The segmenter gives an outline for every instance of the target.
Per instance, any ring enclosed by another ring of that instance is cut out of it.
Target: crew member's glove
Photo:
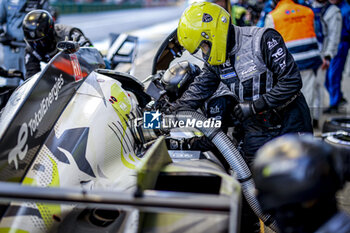
[[[160,99],[156,101],[155,106],[156,109],[159,109],[160,112],[165,114],[166,115],[170,115],[175,109],[172,103],[171,103],[165,99]]]
[[[245,101],[245,102],[238,103],[234,108],[234,112],[235,118],[236,116],[239,121],[243,121],[247,119],[251,116],[256,114],[255,108],[254,107],[253,102],[249,101]]]

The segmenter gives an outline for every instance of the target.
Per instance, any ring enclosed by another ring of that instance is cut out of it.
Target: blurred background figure
[[[206,2],[211,2],[217,4],[225,9],[230,15],[231,16],[232,24],[240,26],[245,26],[245,18],[247,11],[245,7],[245,3],[243,0],[239,0],[239,2],[235,3],[231,5],[231,4],[230,0],[209,0]]]
[[[345,99],[341,90],[342,73],[344,72],[345,64],[350,46],[350,5],[344,0],[330,0],[331,3],[337,5],[340,9],[342,17],[342,25],[340,41],[337,53],[331,61],[330,66],[327,73],[326,86],[329,93],[330,99],[329,108],[324,111],[327,113],[338,112],[339,106],[347,103],[347,100]],[[330,24],[332,29],[333,25],[334,24]]]
[[[258,22],[261,10],[263,9],[260,9],[260,6],[258,2],[255,4],[250,4],[247,6],[247,10],[245,22],[246,26],[255,26]]]
[[[253,0],[252,1],[240,0],[236,2],[231,3],[230,0],[209,0],[206,2],[210,2],[215,3],[219,5],[229,12],[231,16],[232,24],[239,26],[255,26],[259,18],[263,5],[264,4],[262,0],[255,1]]]
[[[265,20],[267,15],[275,8],[276,4],[277,3],[273,0],[267,0],[266,2],[265,0],[264,6],[260,14],[259,20],[258,21],[256,25],[256,26],[260,27],[264,27],[265,25]]]
[[[247,6],[249,5],[243,0],[238,0],[238,2],[233,4],[232,6],[231,13],[232,22],[234,25],[241,26],[245,26],[246,24]]]
[[[322,108],[327,106],[328,94],[325,87],[326,76],[326,72],[329,66],[331,59],[337,54],[337,47],[339,43],[342,24],[340,11],[338,7],[330,4],[327,0],[315,0],[310,6],[308,2],[300,0],[298,4],[291,0],[282,0],[276,5],[274,10],[269,13],[265,18],[264,24],[259,24],[268,27],[272,27],[281,33],[289,49],[297,63],[303,78],[303,91],[312,114],[314,128],[318,128],[320,119],[322,112]],[[303,15],[302,20],[296,20],[299,15]],[[274,0],[269,6],[272,9],[275,2]],[[310,9],[311,8],[313,12],[313,17]],[[319,51],[317,53],[317,46]],[[260,15],[263,16],[264,12]],[[283,27],[283,21],[285,24]]]
[[[344,212],[338,210],[335,193],[342,188],[345,178],[349,178],[345,168],[343,158],[340,153],[329,145],[310,136],[300,137],[297,135],[286,135],[269,142],[259,150],[253,168],[253,176],[255,181],[257,192],[257,197],[262,208],[263,212],[271,214],[275,219],[279,228],[281,233],[328,233],[332,232],[342,233],[346,233],[350,232],[350,217]],[[346,164],[348,168],[350,164]]]
[[[256,25],[256,26],[260,27],[264,27],[265,25],[266,16],[275,8],[278,2],[278,0],[266,0],[264,4],[264,6],[260,13],[260,16],[258,21]],[[309,2],[306,0],[297,0],[294,2],[305,6],[309,6]]]
[[[28,45],[26,49],[25,60],[26,75],[25,76],[26,79],[41,71],[41,67],[40,62],[49,62],[54,55],[58,54],[57,43],[65,40],[77,41],[80,46],[93,46],[89,39],[85,37],[82,31],[78,28],[60,24],[55,24],[53,19],[50,13],[44,10],[33,10],[25,16],[22,26],[24,34],[24,39]]]
[[[230,0],[210,0],[206,2],[211,2],[217,4],[222,7],[230,13],[231,13],[231,5]]]
[[[260,12],[263,10],[265,2],[266,1],[262,0],[250,1],[248,0],[249,4],[249,5],[253,5],[256,9],[258,13],[259,11],[259,16],[260,14]]]
[[[322,61],[319,50],[314,26],[314,14],[311,8],[296,3],[292,0],[280,0],[274,10],[267,15],[265,22],[265,27],[275,28],[282,36],[288,49],[291,53],[298,66],[302,78],[303,86],[301,90],[305,97],[306,101],[310,108],[314,101],[314,89],[316,85],[316,72],[321,65]],[[276,54],[274,62],[279,62],[280,57],[284,54]],[[272,41],[271,41],[269,46],[279,46]]]
[[[313,111],[314,123],[315,126],[318,126],[319,122],[320,115],[322,114],[322,109],[329,105],[329,96],[325,86],[326,80],[326,74],[330,64],[330,60],[337,54],[337,50],[339,43],[340,39],[340,35],[342,26],[341,15],[340,11],[338,7],[329,3],[328,0],[314,0],[311,5],[315,15],[315,26],[316,34],[319,46],[319,50],[321,51],[322,61],[323,62],[321,66],[317,71],[316,85],[314,89],[314,100],[310,107]]]
[[[257,1],[253,0],[249,1],[244,0],[240,0],[237,2],[232,3],[231,15],[233,24],[239,26],[255,26],[259,18],[261,10],[262,10],[264,4],[263,0],[259,0]]]
[[[26,14],[31,11],[37,9],[45,9],[49,10],[49,4],[47,0],[0,0],[0,23],[2,26],[4,31],[3,35],[6,39],[6,41],[11,41],[24,42],[24,38],[22,28],[22,22]],[[21,46],[14,46],[5,43],[3,47],[4,59],[4,64],[3,64],[6,69],[15,69],[20,71],[25,72],[24,62],[25,50],[25,43]]]

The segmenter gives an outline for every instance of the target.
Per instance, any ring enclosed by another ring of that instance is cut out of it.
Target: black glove
[[[164,115],[169,115],[175,110],[174,106],[170,102],[165,99],[160,99],[155,102],[155,107],[157,110],[158,108],[160,112],[166,114]]]
[[[245,102],[238,103],[234,108],[234,114],[236,118],[240,121],[243,121],[247,119],[251,116],[256,114],[256,112],[254,108],[253,102],[249,101],[245,101]]]
[[[173,105],[169,103],[170,104],[163,105],[160,109],[159,107],[159,111],[165,115],[172,115],[174,113],[175,109]]]

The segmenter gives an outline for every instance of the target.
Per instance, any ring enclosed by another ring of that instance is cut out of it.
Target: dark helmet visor
[[[43,58],[47,55],[48,55],[54,51],[56,46],[55,40],[53,39],[49,36],[45,36],[39,39],[35,39],[31,40],[32,39],[26,39],[27,44],[34,50]]]

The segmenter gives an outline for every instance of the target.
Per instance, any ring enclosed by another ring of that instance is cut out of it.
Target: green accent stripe
[[[49,204],[37,203],[37,206],[47,228],[49,230],[54,222],[53,217],[53,215],[60,216],[61,216],[61,209],[60,205],[54,204]],[[59,187],[59,183],[60,183],[59,179],[59,175],[56,161],[55,160],[50,157],[52,156],[47,155],[50,160],[52,164],[52,179],[48,187]]]
[[[0,228],[0,233],[29,233],[29,232],[24,230],[12,228]]]
[[[59,217],[61,216],[61,209],[60,205],[54,204],[53,204],[36,203],[36,205],[44,222],[47,229],[51,229],[52,226],[54,222],[53,218],[53,214]],[[48,187],[59,187],[60,184],[59,175],[57,164],[55,160],[49,155],[47,155],[51,162],[52,166],[52,174],[51,181],[48,185]],[[26,177],[25,177],[22,183],[24,185],[30,185],[37,186],[37,182],[34,178]],[[3,233],[2,229],[0,229],[0,233]],[[6,232],[7,233],[5,230],[4,233]],[[13,231],[16,232],[18,231]]]

